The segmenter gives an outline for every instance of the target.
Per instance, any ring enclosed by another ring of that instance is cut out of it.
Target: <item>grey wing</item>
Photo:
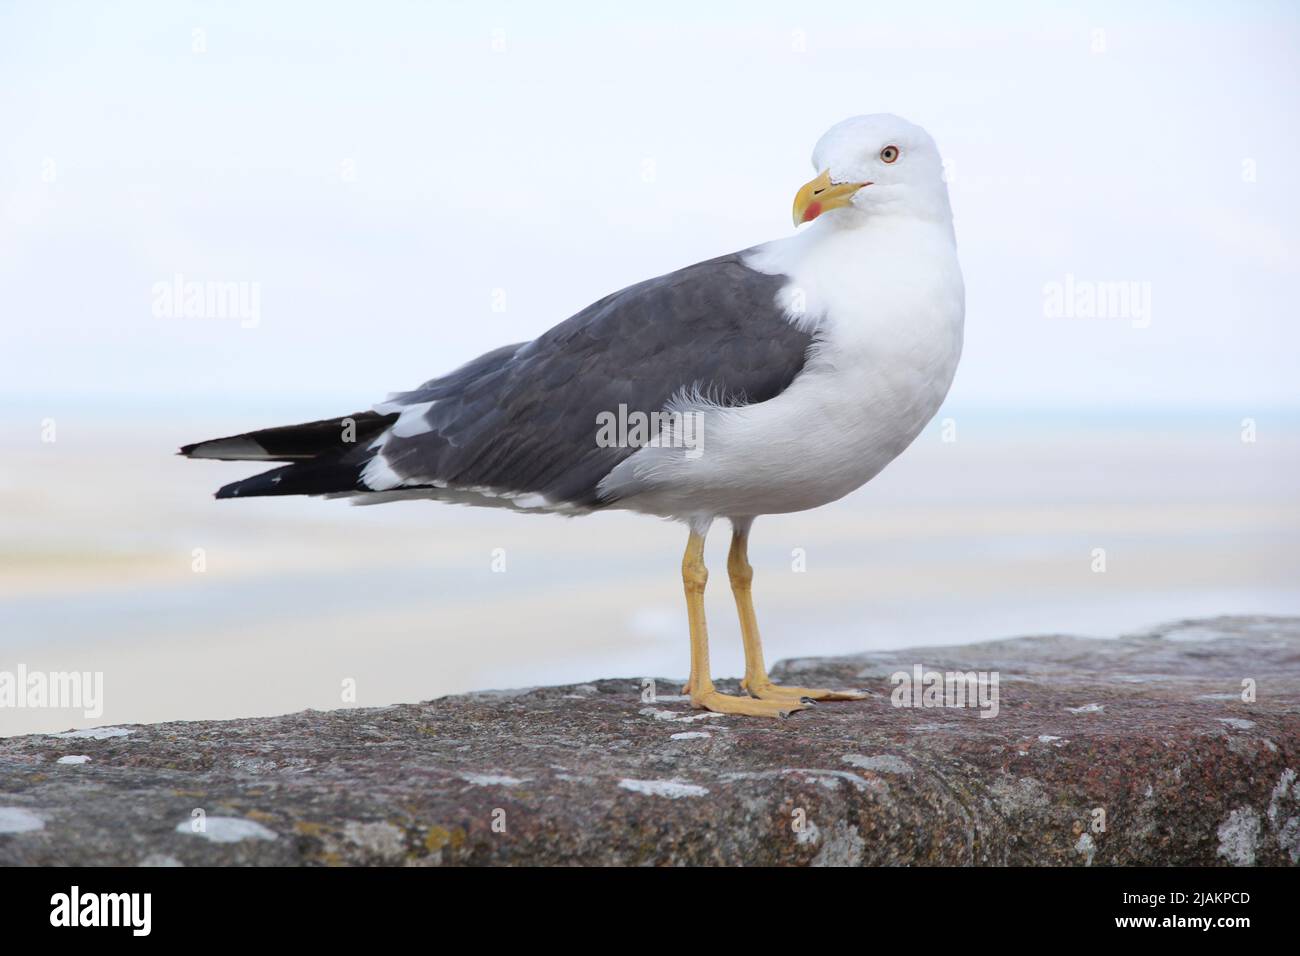
[[[707,261],[634,285],[598,301],[530,343],[496,349],[448,375],[391,398],[379,410],[404,414],[374,445],[375,462],[364,473],[363,484],[376,490],[427,487],[486,490],[494,494],[541,494],[549,500],[587,509],[610,503],[596,491],[601,479],[638,448],[602,446],[596,441],[601,413],[662,411],[676,395],[697,390],[723,406],[766,402],[786,389],[803,368],[812,336],[789,323],[775,299],[788,278],[750,270],[738,254]]]

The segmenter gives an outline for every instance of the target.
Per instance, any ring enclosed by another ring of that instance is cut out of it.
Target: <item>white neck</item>
[[[809,331],[818,327],[834,302],[872,307],[866,292],[891,287],[895,281],[905,284],[944,282],[952,271],[960,282],[951,217],[938,219],[882,208],[869,214],[855,209],[834,210],[795,235],[756,246],[745,255],[745,264],[764,273],[790,276],[790,280],[777,297],[790,321]],[[937,262],[941,272],[934,274],[917,274],[917,269],[934,269]],[[860,291],[868,301],[855,302]]]

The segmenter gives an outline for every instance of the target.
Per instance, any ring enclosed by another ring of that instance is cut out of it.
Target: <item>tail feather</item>
[[[180,449],[180,454],[192,458],[256,461],[287,461],[292,463],[223,486],[216,494],[217,498],[287,495],[319,495],[361,490],[360,476],[368,457],[367,451],[373,439],[397,419],[398,415],[362,412],[346,417],[272,428],[186,445]]]

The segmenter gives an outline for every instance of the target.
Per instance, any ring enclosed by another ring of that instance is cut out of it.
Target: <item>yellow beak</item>
[[[844,183],[837,184],[832,182],[828,168],[816,178],[802,186],[797,193],[793,205],[793,223],[797,226],[802,223],[810,221],[830,209],[844,206],[849,204],[853,195],[861,188],[872,184],[868,182]]]

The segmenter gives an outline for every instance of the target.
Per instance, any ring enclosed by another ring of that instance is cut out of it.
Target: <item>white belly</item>
[[[824,257],[812,267],[784,269],[804,293],[819,340],[806,367],[785,392],[768,402],[738,408],[692,407],[702,418],[697,455],[670,448],[644,448],[614,470],[603,485],[622,496],[616,507],[679,518],[759,515],[811,509],[838,499],[870,480],[911,443],[939,408],[951,384],[961,352],[964,309],[962,283],[951,238],[923,230],[900,239],[896,230],[886,251],[864,248],[860,236],[852,249],[831,249],[832,254],[855,256],[849,267]]]

